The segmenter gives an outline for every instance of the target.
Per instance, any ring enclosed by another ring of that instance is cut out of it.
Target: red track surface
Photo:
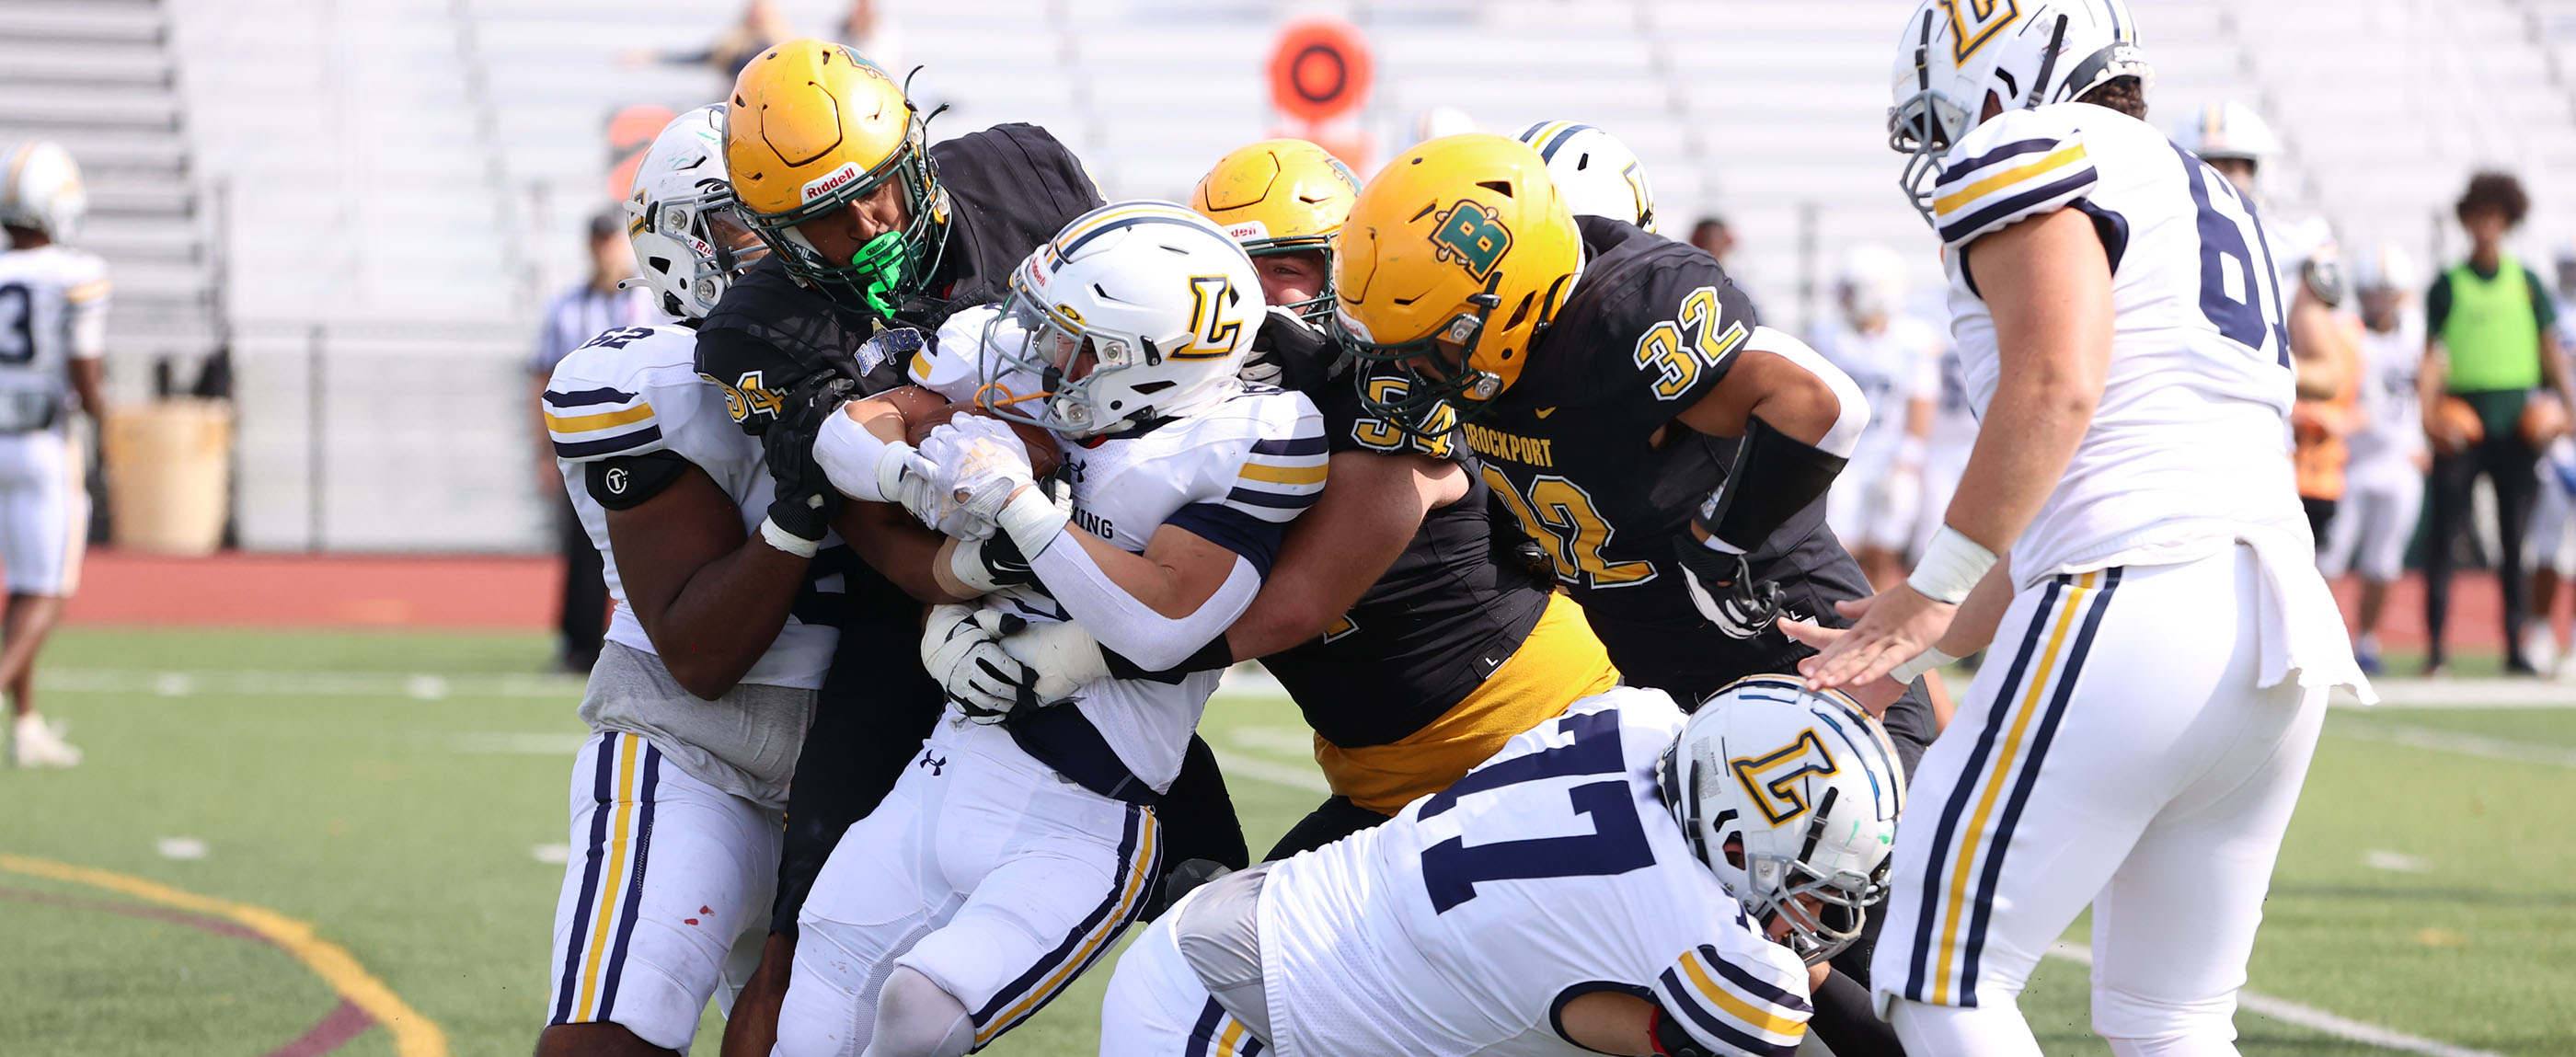
[[[375,556],[227,553],[205,558],[169,558],[97,550],[89,552],[82,587],[67,609],[74,623],[158,626],[402,627],[539,631],[553,626],[561,564],[555,558]],[[2492,574],[2460,574],[2453,588],[2453,648],[2493,652],[2502,646],[2499,590]],[[2388,646],[2417,648],[2424,640],[2421,580],[2411,575],[2394,587],[2382,635]],[[2349,614],[2358,584],[2349,579],[2334,585]]]

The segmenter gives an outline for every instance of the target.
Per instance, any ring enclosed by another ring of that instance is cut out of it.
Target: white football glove
[[[955,604],[934,606],[925,625],[920,654],[926,669],[971,721],[987,724],[1000,723],[1016,708],[1036,700],[1020,683],[1027,670],[1001,646],[1001,633],[1007,626],[1003,620],[1019,620],[997,611]]]
[[[1003,650],[1026,672],[1023,682],[1039,702],[1053,702],[1072,698],[1083,685],[1110,677],[1111,672],[1103,649],[1093,636],[1075,622],[1031,623],[1002,639]]]
[[[920,446],[920,455],[934,467],[930,511],[914,511],[926,524],[957,539],[980,540],[991,537],[1000,511],[1019,488],[1034,483],[1035,476],[1019,437],[1004,422],[984,416],[960,416],[934,428]]]

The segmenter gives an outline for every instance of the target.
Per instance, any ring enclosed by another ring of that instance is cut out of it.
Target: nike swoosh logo
[[[1546,408],[1540,409],[1535,412],[1537,418],[1544,419],[1552,415],[1557,408],[1552,406]]]

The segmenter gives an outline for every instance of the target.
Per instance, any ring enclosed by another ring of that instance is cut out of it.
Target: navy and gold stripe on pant
[[[1257,1057],[1267,1049],[1263,1042],[1232,1016],[1211,997],[1191,1030],[1183,1057]]]
[[[558,975],[550,1024],[603,1022],[610,1020],[644,887],[654,818],[654,798],[660,779],[663,755],[641,736],[603,731],[597,743],[593,787],[595,802],[583,863],[583,881],[563,962]]]
[[[1910,1002],[1975,1007],[1978,971],[1997,892],[2016,827],[2032,794],[2122,571],[2116,568],[2077,575],[2058,575],[2049,582],[1993,700],[1962,774],[1942,804],[1921,878],[1920,903],[1903,993]]]
[[[1062,943],[972,1014],[979,1049],[1033,1015],[1106,953],[1142,909],[1145,896],[1160,873],[1159,825],[1149,807],[1129,804],[1118,853],[1119,865],[1105,900],[1072,929]]]

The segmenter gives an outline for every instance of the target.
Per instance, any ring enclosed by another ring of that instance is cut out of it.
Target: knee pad
[[[2145,1039],[2123,1038],[2105,1038],[2115,1057],[2238,1057],[2238,1050],[2233,1046],[2231,1038],[2208,1035],[2174,1035]]]
[[[924,975],[906,966],[893,969],[880,993],[873,1039],[863,1057],[963,1057],[975,1043],[975,1028],[965,1006]]]
[[[1886,1012],[1908,1054],[1917,1057],[2042,1057],[2042,1052],[2017,1007],[2009,1003],[1967,1007],[1943,1006],[1895,999]]]

